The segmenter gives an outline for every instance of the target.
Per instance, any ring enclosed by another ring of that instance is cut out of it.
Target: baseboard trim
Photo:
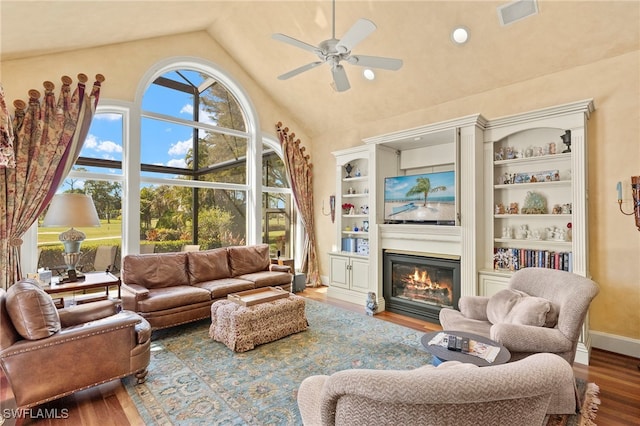
[[[592,347],[612,352],[637,358],[640,358],[640,340],[612,334],[591,330],[590,333]]]

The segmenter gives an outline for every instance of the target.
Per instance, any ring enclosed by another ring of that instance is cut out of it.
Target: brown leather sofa
[[[0,289],[0,364],[14,394],[17,407],[27,408],[112,380],[135,374],[139,383],[144,382],[150,358],[150,345],[151,327],[145,319],[131,311],[119,311],[116,302],[109,300],[85,304],[57,310],[50,296],[41,289],[35,281],[26,279],[11,286],[8,291]]]
[[[124,308],[138,313],[148,320],[153,330],[169,327],[210,317],[211,304],[216,300],[226,298],[227,294],[270,286],[278,286],[290,292],[293,275],[288,266],[271,264],[268,244],[247,246],[234,246],[202,251],[152,254],[128,255],[124,257],[122,265],[122,298]]]

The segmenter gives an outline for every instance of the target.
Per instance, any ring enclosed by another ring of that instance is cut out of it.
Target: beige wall
[[[633,339],[640,339],[640,233],[636,230],[632,218],[622,216],[618,210],[615,187],[617,181],[624,181],[625,208],[630,209],[629,176],[640,174],[640,52],[635,52],[486,92],[435,106],[425,105],[423,109],[373,122],[352,123],[349,129],[317,137],[312,141],[303,133],[304,123],[297,123],[258,87],[252,79],[204,32],[183,35],[108,46],[102,48],[3,62],[0,75],[8,99],[25,98],[30,88],[41,88],[41,82],[48,79],[58,83],[60,75],[83,72],[91,76],[102,72],[106,77],[102,94],[104,98],[132,101],[141,77],[157,62],[173,56],[188,56],[199,57],[218,64],[243,86],[251,98],[260,116],[260,127],[267,133],[274,135],[274,123],[279,120],[293,130],[310,150],[315,172],[316,223],[322,275],[328,275],[328,252],[335,243],[330,218],[321,214],[322,199],[327,209],[328,197],[335,192],[335,163],[331,151],[361,144],[363,138],[478,113],[489,119],[593,97],[596,110],[589,123],[589,163],[590,255],[592,277],[600,284],[601,292],[594,302],[591,312],[591,329]]]
[[[585,99],[594,98],[595,110],[588,124],[589,221],[590,267],[592,278],[600,284],[601,292],[592,305],[590,323],[593,330],[640,340],[640,232],[635,228],[633,218],[623,216],[617,209],[616,181],[623,181],[626,211],[631,209],[630,176],[640,174],[640,52],[625,55],[482,93],[477,95],[418,110],[407,114],[367,123],[354,123],[350,131],[324,135],[314,140],[311,157],[316,164],[316,169],[333,173],[336,166],[331,151],[360,144],[364,138],[478,113],[489,119]],[[327,204],[329,195],[335,193],[335,179],[315,179],[315,194],[320,257],[322,274],[328,276],[328,258],[326,254],[335,243],[329,218],[320,215],[321,199]]]

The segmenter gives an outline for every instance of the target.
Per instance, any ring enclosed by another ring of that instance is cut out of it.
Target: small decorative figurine
[[[517,202],[511,202],[509,206],[509,214],[518,214],[519,211],[518,204]]]
[[[361,172],[359,168],[356,168],[355,175],[355,177],[361,177]]]
[[[367,315],[372,316],[376,313],[377,313],[378,306],[376,298],[376,294],[373,292],[368,292],[367,295],[365,310]]]

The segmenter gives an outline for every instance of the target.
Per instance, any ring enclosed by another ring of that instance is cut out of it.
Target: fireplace
[[[460,297],[460,259],[456,256],[443,256],[391,250],[383,250],[383,296],[385,300],[386,310],[393,312],[410,316],[439,324],[439,312],[442,307],[456,308]]]

